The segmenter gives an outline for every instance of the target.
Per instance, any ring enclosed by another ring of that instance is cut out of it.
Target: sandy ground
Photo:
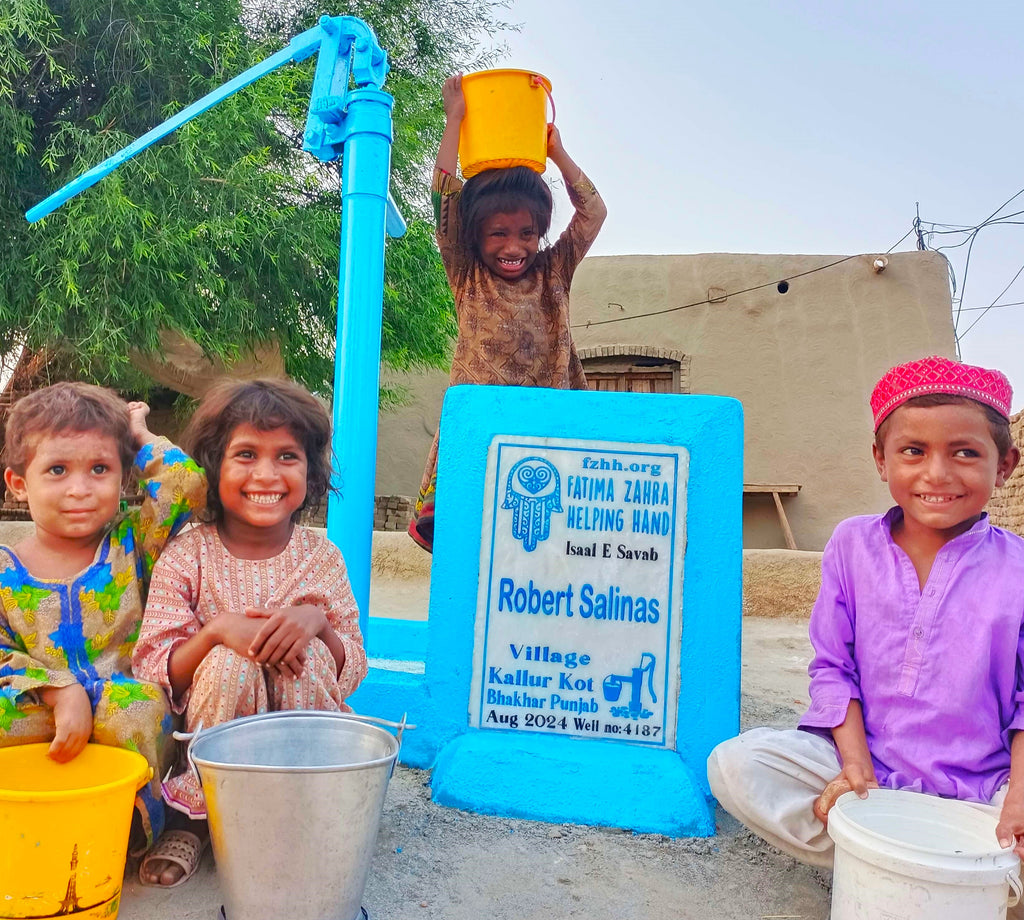
[[[428,772],[398,767],[391,782],[364,904],[373,920],[544,920],[574,917],[607,920],[826,920],[829,910],[829,877],[767,847],[719,810],[719,832],[715,838],[674,839],[610,829],[486,817],[439,806],[430,801]],[[766,724],[791,727],[806,704],[808,647],[805,620],[747,618],[744,622],[742,727]],[[173,892],[142,888],[134,878],[126,881],[120,917],[126,920],[215,920],[221,901],[212,859],[208,853],[196,878]],[[425,578],[388,579],[376,577],[373,590],[374,610],[420,617],[427,598]]]

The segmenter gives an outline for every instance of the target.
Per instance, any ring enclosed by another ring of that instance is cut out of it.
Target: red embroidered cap
[[[941,356],[932,356],[893,367],[884,374],[873,390],[870,401],[876,431],[884,419],[894,410],[905,402],[915,397],[932,394],[946,394],[966,397],[992,407],[1002,415],[1009,418],[1012,399],[1012,388],[1006,376],[999,371],[960,363]]]

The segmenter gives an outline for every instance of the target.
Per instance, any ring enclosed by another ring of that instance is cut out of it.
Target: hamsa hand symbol
[[[515,538],[521,540],[526,551],[531,553],[539,542],[546,540],[550,533],[550,517],[553,512],[561,512],[560,493],[560,479],[557,469],[547,460],[537,457],[527,457],[514,464],[508,475],[505,500],[502,507],[513,511],[512,533]]]

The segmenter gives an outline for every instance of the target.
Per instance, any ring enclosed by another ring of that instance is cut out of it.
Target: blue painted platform
[[[368,647],[374,660],[369,675],[351,701],[357,711],[393,716],[404,711],[419,728],[405,735],[401,759],[408,765],[433,768],[432,790],[438,802],[484,813],[622,827],[677,836],[714,834],[705,764],[712,746],[739,731],[742,556],[742,407],[734,399],[712,396],[608,393],[458,385],[448,390],[442,412],[436,526],[429,615],[424,646],[422,625],[371,619]],[[483,495],[488,449],[494,435],[565,438],[684,446],[689,453],[685,564],[676,750],[655,750],[624,743],[469,728],[469,712],[479,571]]]

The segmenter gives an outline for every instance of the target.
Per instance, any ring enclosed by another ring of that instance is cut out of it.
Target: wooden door
[[[676,393],[673,370],[667,369],[633,368],[619,372],[605,372],[587,371],[588,388],[595,391],[609,391],[639,393]]]

